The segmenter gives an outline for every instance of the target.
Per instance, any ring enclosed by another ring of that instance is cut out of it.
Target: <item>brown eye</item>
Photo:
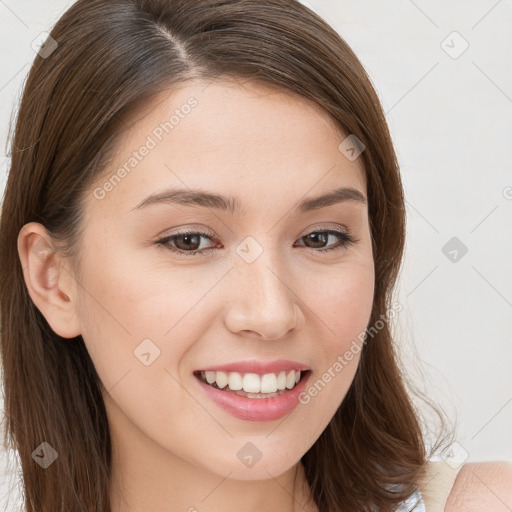
[[[317,252],[323,252],[335,249],[347,247],[356,241],[351,235],[345,232],[334,230],[321,230],[319,231],[314,231],[302,237],[301,239],[312,244],[313,245],[307,245],[308,248],[317,249]],[[323,247],[328,243],[330,235],[338,239],[338,244],[325,248]]]
[[[177,233],[166,237],[156,242],[161,246],[167,248],[172,251],[189,256],[198,255],[211,248],[205,248],[198,250],[201,244],[201,239],[204,238],[208,240],[212,240],[212,237],[204,233],[196,232],[187,232],[183,233]]]
[[[201,236],[196,234],[182,234],[184,235],[179,235],[174,238],[177,248],[181,250],[188,250],[186,249],[196,250],[199,248],[201,240]],[[179,243],[181,241],[184,243]]]

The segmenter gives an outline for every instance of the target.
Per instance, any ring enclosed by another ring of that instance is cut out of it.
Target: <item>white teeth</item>
[[[241,373],[235,372],[230,372],[228,375],[228,385],[231,390],[241,390],[243,386]]]
[[[266,374],[261,377],[261,393],[273,393],[277,391],[277,378],[275,374]]]
[[[279,373],[277,380],[277,389],[282,390],[284,390],[286,387],[286,373],[283,371]]]
[[[284,370],[277,374],[272,373],[261,375],[254,373],[247,373],[215,371],[207,371],[201,372],[202,377],[210,385],[216,384],[218,388],[222,389],[228,386],[230,390],[237,391],[242,390],[247,393],[262,394],[272,394],[287,389],[291,389],[300,381],[301,375],[301,371],[291,370],[287,374]]]
[[[295,385],[295,371],[291,370],[287,375],[286,380],[286,386],[288,389],[292,389]]]
[[[216,371],[215,381],[217,385],[220,389],[224,388],[228,383],[228,374],[224,372],[220,371],[218,371],[217,373]]]
[[[261,389],[261,384],[260,379],[258,375],[254,373],[248,373],[243,376],[243,391],[250,393],[260,393]]]

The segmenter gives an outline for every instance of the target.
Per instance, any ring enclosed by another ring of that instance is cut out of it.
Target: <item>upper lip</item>
[[[305,371],[310,370],[310,367],[304,364],[297,362],[288,360],[280,359],[281,360],[265,361],[251,360],[234,362],[225,364],[214,365],[209,367],[203,368],[198,371],[221,371],[228,372],[251,373],[262,375],[270,373],[277,373],[283,371],[288,371],[292,370]]]

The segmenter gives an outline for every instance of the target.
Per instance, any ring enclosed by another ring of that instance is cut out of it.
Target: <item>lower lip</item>
[[[204,392],[225,411],[238,418],[243,420],[260,422],[278,420],[293,410],[299,403],[299,395],[304,389],[312,371],[308,371],[294,388],[277,397],[267,398],[253,399],[220,390],[213,387],[196,378]]]

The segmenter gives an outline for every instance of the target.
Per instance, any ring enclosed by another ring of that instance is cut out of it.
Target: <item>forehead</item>
[[[262,83],[230,80],[215,81],[191,80],[169,90],[163,91],[141,106],[123,123],[124,127],[120,134],[116,153],[109,167],[95,186],[112,183],[100,207],[116,207],[123,211],[127,211],[137,205],[146,195],[168,187],[208,188],[250,201],[261,195],[275,195],[276,201],[285,204],[288,197],[295,201],[311,190],[312,195],[342,186],[354,187],[364,192],[366,186],[364,168],[361,157],[351,162],[337,148],[347,136],[321,107],[294,93]]]

